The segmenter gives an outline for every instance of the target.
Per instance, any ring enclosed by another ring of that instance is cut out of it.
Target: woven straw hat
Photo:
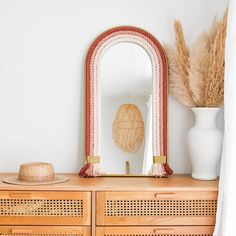
[[[20,168],[19,172],[17,176],[11,176],[4,179],[3,178],[3,182],[11,184],[20,185],[46,185],[60,183],[67,181],[68,179],[67,177],[59,175],[55,175],[54,170],[52,164],[39,162],[35,162],[31,163],[26,163],[21,165]]]

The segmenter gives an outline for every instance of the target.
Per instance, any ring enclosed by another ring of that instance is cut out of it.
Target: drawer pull
[[[161,233],[159,232],[163,231],[161,232],[166,231],[170,232],[176,230],[173,228],[165,228],[167,227],[163,228],[154,229],[154,234]]]
[[[31,198],[31,193],[11,193],[9,194],[10,198]]]
[[[32,229],[22,228],[14,228],[16,229],[11,229],[11,233],[14,234],[30,234],[34,231]]]
[[[156,198],[162,196],[167,196],[168,197],[173,196],[176,194],[173,192],[158,192],[160,193],[155,193],[155,196]]]

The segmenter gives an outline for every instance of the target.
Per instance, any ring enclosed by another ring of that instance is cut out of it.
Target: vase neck
[[[215,128],[216,126],[216,116],[220,108],[192,108],[193,113],[194,111],[195,117],[195,127],[202,127]]]

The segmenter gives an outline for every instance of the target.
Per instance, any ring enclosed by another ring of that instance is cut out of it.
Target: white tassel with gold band
[[[153,163],[151,168],[149,172],[149,175],[157,177],[165,177],[172,174],[172,170],[171,170],[166,162],[167,160],[166,156],[153,156]]]

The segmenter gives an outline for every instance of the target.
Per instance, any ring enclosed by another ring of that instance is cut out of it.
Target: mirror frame
[[[168,97],[167,90],[168,85],[167,84],[168,70],[167,61],[161,45],[154,36],[142,29],[131,26],[121,26],[119,27],[111,28],[97,37],[90,47],[86,59],[85,76],[86,78],[85,87],[85,157],[86,163],[79,172],[79,176],[88,177],[104,176],[100,163],[101,145],[101,99],[99,85],[99,75],[100,63],[105,52],[111,47],[119,43],[128,42],[136,44],[142,47],[148,53],[152,66],[152,86],[153,106],[152,110],[153,144],[153,164],[149,174],[150,176],[161,177],[165,177],[172,174],[172,170],[167,163],[167,101]]]

